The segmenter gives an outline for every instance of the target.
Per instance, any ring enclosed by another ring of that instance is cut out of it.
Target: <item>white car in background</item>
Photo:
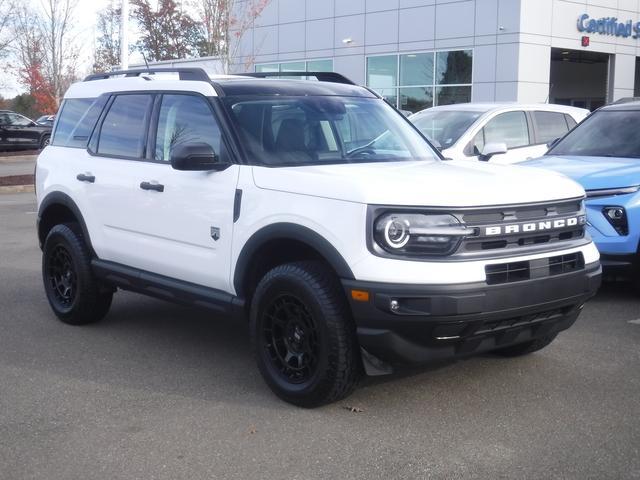
[[[416,113],[408,118],[442,153],[445,158],[456,160],[472,160],[489,161],[493,163],[510,164],[519,162],[544,155],[548,149],[548,144],[561,137],[588,116],[589,110],[574,107],[548,104],[533,104],[529,105],[510,103],[469,103],[434,107]]]

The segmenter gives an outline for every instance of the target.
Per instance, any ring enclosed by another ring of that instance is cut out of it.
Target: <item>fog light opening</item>
[[[392,312],[398,312],[400,309],[400,305],[398,301],[399,300],[391,300],[390,303],[389,307]]]

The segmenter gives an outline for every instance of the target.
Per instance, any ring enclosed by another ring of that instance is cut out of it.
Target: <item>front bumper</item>
[[[418,364],[471,355],[557,333],[570,327],[577,318],[584,303],[596,293],[601,281],[601,268],[598,261],[575,272],[549,277],[496,285],[481,283],[450,285],[405,285],[343,280],[357,329],[360,346],[365,350],[364,357],[393,365]],[[369,291],[369,300],[365,302],[353,300],[351,290]],[[391,310],[391,300],[397,301],[398,307],[396,311]]]

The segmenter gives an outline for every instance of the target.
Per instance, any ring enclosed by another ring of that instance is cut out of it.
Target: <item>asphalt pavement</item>
[[[489,355],[364,381],[349,399],[318,409],[305,411],[278,400],[263,383],[250,353],[246,324],[121,291],[115,296],[112,310],[101,324],[76,328],[57,321],[47,305],[40,278],[40,256],[35,233],[35,203],[33,194],[0,194],[0,480],[35,479],[351,479],[473,478],[484,479],[640,479],[640,296],[624,284],[609,284],[588,304],[578,322],[546,349],[524,358],[506,359]]]

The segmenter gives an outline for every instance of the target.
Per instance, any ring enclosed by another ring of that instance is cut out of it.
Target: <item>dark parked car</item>
[[[38,124],[52,127],[55,120],[55,115],[44,115],[35,120],[37,124]]]
[[[41,125],[17,113],[5,110],[0,110],[0,149],[41,149],[48,145],[52,130],[52,126]]]

